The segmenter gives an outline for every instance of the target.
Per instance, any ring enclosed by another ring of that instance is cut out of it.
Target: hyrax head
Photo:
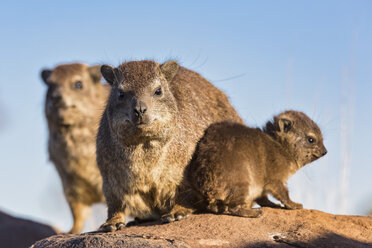
[[[101,72],[103,76],[112,87],[112,88],[106,111],[112,133],[122,140],[128,143],[141,141],[141,138],[154,139],[166,139],[171,136],[177,119],[177,103],[171,91],[169,82],[171,82],[180,67],[176,61],[169,61],[163,64],[159,64],[153,61],[143,60],[145,61],[133,61],[122,64],[117,68],[106,65],[101,66]]]
[[[319,126],[305,114],[297,111],[286,111],[273,118],[274,120],[273,127],[275,135],[274,135],[277,139],[293,156],[296,160],[298,164],[302,166],[311,162],[325,155],[327,151],[323,143],[323,138]]]
[[[97,110],[97,98],[103,94],[103,86],[100,82],[101,79],[100,66],[93,66],[89,67],[88,65],[76,63],[77,64],[65,64],[57,66],[52,70],[46,69],[42,70],[41,75],[43,81],[48,87],[45,105],[45,111],[48,121],[58,125],[72,125],[80,123],[88,116],[96,112]]]

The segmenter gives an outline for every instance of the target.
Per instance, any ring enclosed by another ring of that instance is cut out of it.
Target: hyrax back
[[[102,180],[95,159],[95,139],[100,117],[103,111],[105,102],[109,93],[108,86],[103,85],[100,81],[101,79],[100,66],[94,66],[90,67],[84,64],[64,64],[56,67],[52,70],[43,70],[41,75],[48,88],[45,103],[45,112],[49,130],[49,138],[48,147],[50,160],[54,163],[61,179],[65,195],[71,209],[74,219],[74,223],[70,232],[75,233],[81,232],[86,218],[93,203],[104,201],[102,190]]]
[[[203,211],[210,211],[216,213],[224,213],[247,217],[258,217],[262,212],[257,209],[252,209],[252,205],[255,201],[262,206],[280,207],[268,200],[267,194],[271,194],[282,203],[288,209],[302,208],[302,205],[291,201],[288,194],[288,190],[285,185],[288,178],[303,166],[325,155],[327,151],[323,144],[323,140],[321,132],[317,125],[303,113],[294,111],[287,111],[273,118],[273,122],[268,122],[263,131],[257,128],[250,128],[238,123],[224,122],[213,124],[206,130],[205,134],[199,143],[193,159],[186,170],[186,178],[188,183],[192,188],[199,201],[198,210]]]
[[[132,61],[122,64],[117,68],[102,66],[101,71],[103,76],[112,86],[110,97],[102,118],[97,138],[97,160],[103,179],[103,189],[108,206],[108,221],[102,225],[102,230],[111,231],[121,229],[124,225],[125,217],[129,215],[143,219],[158,219],[172,208],[177,188],[182,178],[184,168],[190,160],[197,142],[201,137],[204,131],[211,123],[226,120],[236,121],[242,123],[241,119],[230,104],[227,96],[198,74],[180,66],[174,61],[169,61],[163,64],[159,64],[153,61]]]

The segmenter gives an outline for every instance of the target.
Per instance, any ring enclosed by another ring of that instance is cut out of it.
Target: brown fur
[[[287,111],[275,117],[272,122],[268,122],[263,130],[247,127],[239,123],[225,122],[213,124],[206,130],[205,134],[199,143],[194,156],[185,172],[185,182],[192,190],[184,193],[192,193],[195,198],[193,204],[188,206],[200,211],[207,211],[215,213],[223,213],[247,217],[258,217],[262,212],[258,209],[251,209],[255,201],[261,206],[280,207],[268,200],[267,194],[271,194],[283,204],[286,209],[299,209],[303,206],[290,200],[286,183],[290,176],[305,165],[325,155],[327,151],[323,144],[323,138],[320,130],[316,124],[302,112]],[[188,211],[180,205],[174,214],[182,217]],[[309,138],[313,138],[316,142],[310,143]],[[170,214],[168,222],[174,220]]]
[[[102,66],[101,71],[106,80],[113,86],[109,100],[101,122],[97,138],[97,160],[103,179],[103,189],[108,207],[108,221],[102,225],[101,230],[108,231],[114,231],[124,227],[125,217],[129,215],[143,219],[157,219],[170,210],[174,204],[176,189],[182,179],[184,167],[188,164],[195,149],[196,144],[203,134],[204,130],[212,123],[225,120],[243,122],[229,102],[225,94],[220,91],[198,74],[180,66],[174,61],[169,61],[161,65],[153,61],[133,61],[121,64],[118,68]],[[161,94],[155,94],[161,87]]]
[[[48,124],[49,132],[49,138],[48,147],[50,160],[54,163],[61,179],[65,195],[73,215],[74,223],[70,231],[72,233],[80,233],[83,228],[85,220],[89,213],[90,207],[93,203],[102,202],[104,201],[102,190],[102,180],[95,159],[95,139],[97,131],[99,119],[103,111],[104,105],[108,95],[108,90],[109,86],[100,83],[101,77],[100,66],[94,66],[90,67],[84,64],[66,64],[57,66],[52,70],[43,70],[41,75],[43,80],[48,87],[45,104],[45,112]]]

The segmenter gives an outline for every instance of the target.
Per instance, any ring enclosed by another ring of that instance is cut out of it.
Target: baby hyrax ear
[[[91,77],[93,82],[95,83],[99,83],[100,82],[102,77],[101,70],[100,71],[101,66],[99,65],[94,65],[96,66],[92,66],[88,67],[88,71],[90,76]]]
[[[293,122],[287,118],[280,118],[279,121],[279,125],[280,131],[286,133],[291,130],[293,126]]]
[[[162,72],[168,82],[172,80],[176,74],[179,68],[179,66],[177,62],[173,60],[171,60],[164,63],[160,66]]]
[[[109,84],[112,85],[114,84],[115,80],[117,77],[116,73],[117,69],[112,66],[108,65],[102,65],[100,69],[102,75]]]
[[[49,78],[52,73],[52,70],[47,69],[43,69],[45,70],[42,70],[41,75],[41,77],[44,83],[48,85],[49,83]]]

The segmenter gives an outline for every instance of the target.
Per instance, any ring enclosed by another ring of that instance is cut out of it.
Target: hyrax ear
[[[171,81],[173,79],[177,72],[179,68],[179,66],[177,62],[173,60],[172,60],[164,63],[160,66],[161,70],[167,81]]]
[[[100,68],[101,73],[102,75],[105,79],[110,85],[113,85],[116,77],[115,72],[115,68],[113,66],[107,65],[102,65]]]
[[[279,121],[279,127],[281,132],[285,132],[285,133],[291,130],[293,125],[292,121],[288,119],[284,118],[280,118]]]
[[[41,75],[41,77],[43,81],[45,84],[49,84],[49,78],[52,72],[52,70],[47,69],[43,69],[45,70],[42,70]]]
[[[101,70],[100,71],[101,66],[100,65],[96,65],[94,66],[88,67],[88,71],[93,81],[93,82],[98,83],[100,82],[102,77]]]

